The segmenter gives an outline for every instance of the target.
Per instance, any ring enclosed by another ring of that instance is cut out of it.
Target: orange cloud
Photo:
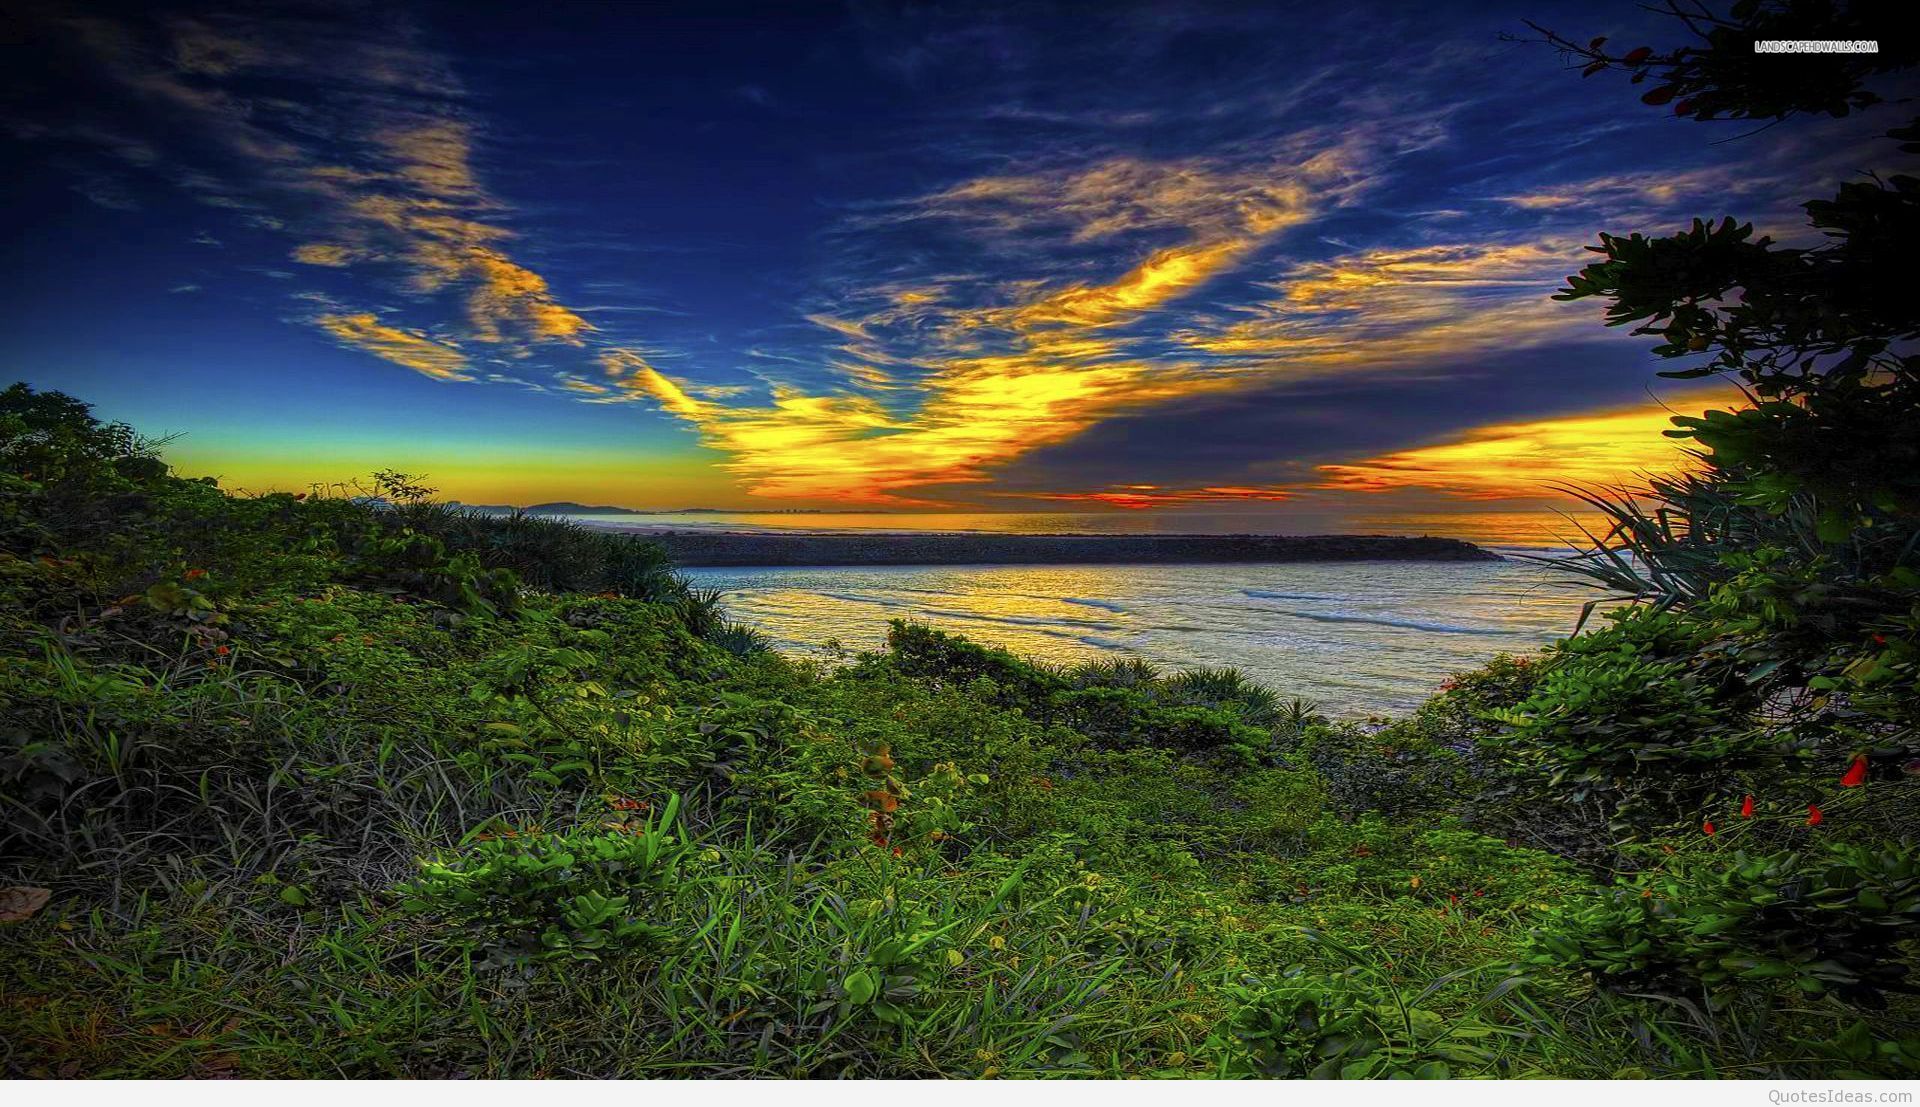
[[[1737,394],[1726,388],[1693,390],[1671,398],[1667,405],[1649,404],[1529,422],[1491,425],[1475,429],[1445,441],[1350,463],[1319,466],[1323,479],[1316,487],[1349,492],[1378,493],[1417,489],[1469,500],[1534,499],[1557,496],[1550,486],[1556,483],[1614,485],[1633,480],[1638,474],[1675,471],[1692,463],[1681,442],[1662,436],[1674,414],[1696,415],[1708,408],[1737,400]]]
[[[769,405],[723,405],[647,365],[620,363],[623,386],[698,428],[704,444],[729,455],[724,465],[753,495],[885,505],[930,504],[913,491],[924,487],[985,482],[992,470],[1031,450],[1065,441],[1113,414],[1204,392],[1243,386],[1246,378],[1199,363],[1136,356],[1121,328],[1167,307],[1244,261],[1274,236],[1358,188],[1352,148],[1340,145],[1315,153],[1289,148],[1283,162],[1229,170],[1214,163],[1111,161],[1080,172],[982,178],[921,200],[911,216],[962,219],[1004,230],[1067,221],[1075,241],[1147,229],[1186,228],[1186,241],[1150,252],[1112,280],[1061,285],[1029,280],[996,286],[1013,301],[986,307],[954,306],[943,283],[872,290],[880,305],[865,315],[814,314],[810,321],[839,335],[846,391],[819,396],[776,385]],[[900,411],[878,399],[911,388],[919,402]],[[887,345],[899,330],[916,346],[902,354]],[[904,385],[895,365],[921,369],[920,377]]]
[[[1130,157],[1111,158],[1068,172],[1037,172],[980,177],[918,199],[893,219],[940,218],[964,222],[1002,233],[1028,235],[1047,226],[1065,226],[1070,242],[1085,243],[1143,231],[1246,229],[1265,234],[1364,185],[1368,177],[1357,168],[1365,135],[1334,136],[1309,130],[1283,140],[1263,159],[1235,164],[1215,157],[1160,160]]]
[[[1592,310],[1552,301],[1548,295],[1581,260],[1579,241],[1550,239],[1517,243],[1458,243],[1403,249],[1376,249],[1300,266],[1268,286],[1281,295],[1238,312],[1239,320],[1191,328],[1173,335],[1178,342],[1211,355],[1264,362],[1286,371],[1390,365],[1486,350],[1510,349],[1596,332]]]
[[[309,24],[263,14],[258,17],[168,21],[164,49],[148,49],[130,29],[102,18],[53,17],[97,54],[115,78],[144,97],[185,115],[199,134],[225,146],[255,170],[236,195],[206,173],[181,176],[208,205],[256,208],[260,224],[283,228],[290,217],[302,238],[291,256],[303,264],[340,268],[369,263],[398,265],[407,272],[410,290],[423,295],[452,289],[463,299],[465,338],[491,343],[580,343],[593,326],[558,301],[543,277],[507,255],[512,233],[485,221],[504,206],[484,189],[473,168],[474,129],[457,107],[461,91],[444,57],[369,33],[364,36],[312,35]],[[295,97],[271,98],[230,90],[225,81],[258,75],[355,91],[351,106],[316,121]]]
[[[314,324],[344,344],[355,347],[438,380],[455,381],[472,381],[467,359],[457,348],[417,333],[383,325],[373,313],[323,314],[313,320]]]
[[[730,406],[703,399],[647,364],[621,362],[626,386],[699,428],[704,443],[731,456],[723,466],[741,477],[750,493],[761,496],[898,505],[931,503],[904,493],[918,486],[985,482],[988,470],[1035,448],[1066,440],[1116,412],[1232,384],[1186,367],[1125,358],[1114,344],[1091,337],[1089,332],[1131,319],[1193,288],[1246,247],[1237,240],[1157,253],[1109,285],[1072,287],[1021,306],[978,313],[970,325],[1002,327],[1022,347],[1008,354],[947,358],[916,386],[924,399],[912,413],[899,416],[871,397],[856,393],[816,396],[776,386],[771,406]],[[863,343],[869,335],[851,324],[834,328]]]
[[[1294,498],[1294,490],[1279,487],[1263,488],[1231,486],[1219,486],[1184,489],[1167,489],[1152,485],[1126,485],[1102,492],[1086,493],[1043,493],[1031,494],[1022,498],[1057,501],[1098,503],[1130,510],[1141,510],[1211,503],[1281,502]]]
[[[1679,200],[1721,200],[1730,195],[1740,195],[1769,190],[1779,182],[1756,172],[1749,166],[1740,168],[1720,167],[1681,172],[1622,174],[1580,180],[1523,193],[1495,197],[1500,201],[1528,211],[1584,208],[1605,210],[1616,218],[1641,218],[1671,207]]]

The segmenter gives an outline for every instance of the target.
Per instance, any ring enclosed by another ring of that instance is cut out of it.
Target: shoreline
[[[1272,536],[1268,535],[1198,535],[998,534],[982,532],[902,533],[681,530],[655,527],[623,527],[601,524],[599,528],[633,535],[660,544],[677,566],[689,568],[726,567],[815,567],[913,565],[1150,564],[1199,563],[1271,563],[1325,561],[1501,561],[1505,558],[1461,539],[1367,535]]]

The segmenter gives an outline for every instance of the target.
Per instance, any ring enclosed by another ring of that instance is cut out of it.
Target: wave
[[[1090,607],[1107,610],[1119,614],[1128,614],[1128,609],[1122,605],[1105,601],[1074,597],[1038,597],[1042,598],[1053,598],[1063,603]]]
[[[1479,635],[1512,635],[1520,632],[1512,629],[1462,626],[1450,624],[1367,616],[1282,610],[1277,613],[1299,618],[1322,622],[1343,623],[1360,623],[1434,632]]]
[[[1058,633],[1087,629],[1098,630],[1120,631],[1126,629],[1113,623],[1006,615],[991,615],[945,609],[923,608],[921,612],[930,617],[949,618],[1036,628],[1052,628],[1051,632]]]
[[[897,608],[912,608],[919,605],[909,601],[894,600],[881,597],[851,593],[821,591],[812,594],[824,598],[838,600],[845,602]]]
[[[1291,600],[1332,601],[1344,600],[1349,597],[1318,594],[1290,593],[1270,591],[1259,589],[1242,589],[1242,594],[1254,598],[1261,598]]]
[[[1579,548],[1562,544],[1556,545],[1500,545],[1483,547],[1491,552],[1518,555],[1553,555],[1572,556],[1585,552]]]

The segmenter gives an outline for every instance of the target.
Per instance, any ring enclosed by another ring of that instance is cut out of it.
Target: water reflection
[[[1498,651],[1528,651],[1567,634],[1591,593],[1570,588],[1562,577],[1524,561],[1492,563],[1407,563],[1395,562],[1216,565],[794,568],[689,570],[698,585],[726,590],[732,614],[769,634],[787,651],[822,654],[834,638],[853,651],[879,646],[889,619],[910,618],[1051,662],[1067,663],[1132,655],[1166,667],[1234,666],[1283,693],[1317,700],[1334,713],[1350,716],[1403,711],[1423,700],[1447,674],[1480,664]]]

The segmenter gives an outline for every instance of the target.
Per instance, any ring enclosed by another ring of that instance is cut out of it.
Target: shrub
[[[1411,816],[1455,806],[1471,794],[1471,762],[1458,750],[1436,742],[1416,730],[1396,728],[1375,729],[1348,721],[1307,726],[1292,752],[1292,758],[1311,766],[1325,781],[1331,808],[1349,819],[1370,812],[1394,816]]]
[[[1064,678],[1002,650],[978,645],[963,638],[903,620],[894,620],[890,625],[887,643],[891,662],[900,672],[932,683],[935,687],[965,686],[982,679],[995,685],[994,697],[1008,706],[1038,708],[1051,693],[1067,686]]]
[[[1872,847],[1825,842],[1809,848],[1751,856],[1744,852],[1678,852],[1669,864],[1556,911],[1535,935],[1532,961],[1585,971],[1608,988],[1670,992],[1677,981],[1701,988],[1715,1007],[1728,1005],[1745,989],[1783,983],[1810,995],[1830,994],[1868,1007],[1884,1006],[1887,991],[1905,991],[1910,968],[1902,945],[1920,936],[1920,854],[1912,846]]]
[[[1482,1018],[1482,1008],[1500,999],[1520,983],[1518,977],[1503,981],[1467,1011],[1438,1012],[1426,1004],[1448,981],[1443,980],[1416,991],[1391,983],[1363,965],[1332,974],[1314,974],[1297,965],[1273,982],[1254,981],[1228,987],[1224,992],[1236,1008],[1209,1041],[1226,1074],[1288,1078],[1389,1079],[1447,1079],[1457,1075],[1509,1075],[1501,1044],[1526,1037],[1523,1031]]]
[[[1755,724],[1751,692],[1710,656],[1695,654],[1707,630],[1673,613],[1637,608],[1610,614],[1610,627],[1565,640],[1550,654],[1531,693],[1517,705],[1488,713],[1505,726],[1482,744],[1503,759],[1532,794],[1574,802],[1597,801],[1610,810],[1619,833],[1642,831],[1695,813],[1707,796],[1725,791],[1735,772],[1780,763],[1788,752],[1780,738]]]
[[[398,889],[409,912],[435,915],[465,930],[464,945],[483,952],[490,961],[508,965],[557,960],[591,961],[664,942],[670,933],[648,917],[677,881],[689,849],[671,831],[680,800],[670,800],[658,823],[555,834],[514,832],[484,838],[462,857],[423,863],[418,879]]]

